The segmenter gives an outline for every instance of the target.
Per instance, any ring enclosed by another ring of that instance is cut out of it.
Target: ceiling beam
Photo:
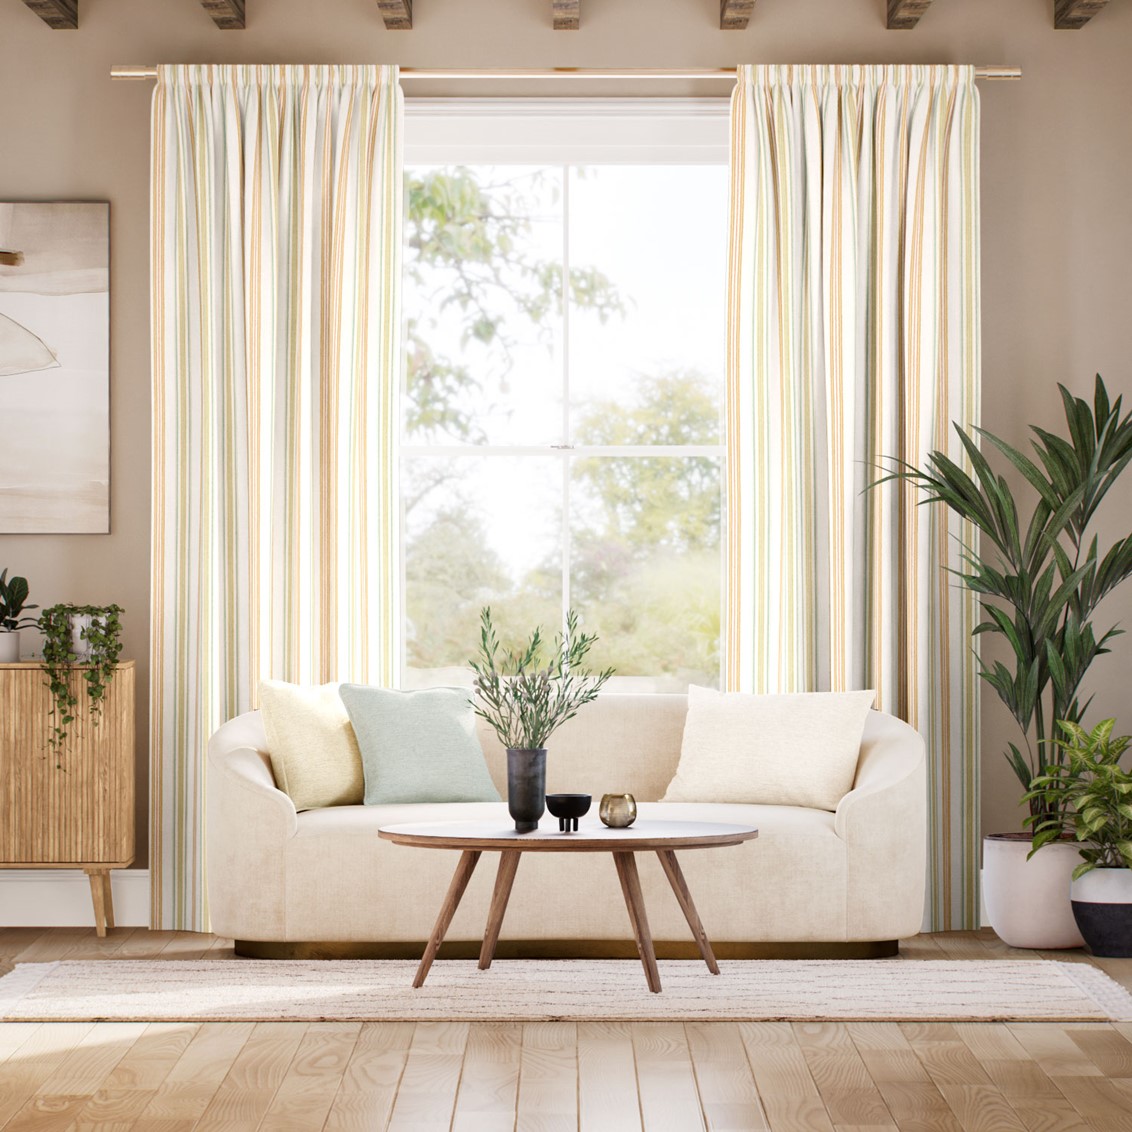
[[[578,30],[580,26],[580,0],[552,0],[553,26],[555,30]]]
[[[376,0],[387,30],[412,30],[412,0]]]
[[[746,29],[754,7],[755,0],[721,0],[720,13],[720,29],[725,30],[742,30]]]
[[[225,30],[240,30],[245,28],[245,0],[200,0],[203,7],[208,13],[218,28]]]
[[[1108,0],[1056,0],[1054,24],[1056,29],[1076,30],[1081,28],[1087,23],[1107,5]]]
[[[25,5],[53,29],[78,29],[78,0],[24,0]]]
[[[888,0],[887,9],[887,28],[891,30],[905,30],[914,28],[930,5],[933,0]]]

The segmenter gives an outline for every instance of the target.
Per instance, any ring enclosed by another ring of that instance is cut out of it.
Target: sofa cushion
[[[267,679],[259,684],[259,700],[273,774],[278,787],[290,796],[297,810],[327,806],[357,804],[363,800],[364,786],[361,756],[349,718],[339,696],[337,682],[316,686],[303,686]]]
[[[365,782],[364,804],[444,802],[498,802],[501,797],[492,782],[476,735],[474,709],[469,689],[443,688],[406,692],[354,684],[342,684],[338,690],[349,716],[360,746]]]
[[[725,693],[692,685],[678,768],[662,801],[730,802],[811,807],[832,811],[852,787],[864,727],[875,693],[871,691],[769,695]]]

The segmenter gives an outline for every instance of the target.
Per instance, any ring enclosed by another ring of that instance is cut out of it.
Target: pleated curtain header
[[[298,88],[375,90],[383,86],[397,85],[400,68],[393,65],[311,65],[297,64],[283,65],[261,64],[168,64],[157,66],[157,83],[189,88],[194,87],[266,88],[287,89]]]
[[[941,64],[879,65],[845,64],[828,65],[761,64],[737,66],[738,83],[766,87],[829,88],[861,87],[874,89],[886,86],[894,87],[939,86],[975,87],[975,67],[971,65]]]

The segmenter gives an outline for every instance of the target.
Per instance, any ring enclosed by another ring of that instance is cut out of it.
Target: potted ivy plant
[[[52,703],[48,743],[57,760],[61,755],[76,716],[81,688],[78,683],[79,674],[84,682],[92,720],[99,721],[106,692],[112,682],[121,652],[121,607],[116,604],[105,606],[58,604],[44,609],[38,623],[43,636],[43,670],[47,674]]]
[[[36,618],[24,616],[24,611],[39,608],[33,604],[28,604],[29,585],[25,577],[14,575],[9,579],[6,567],[0,574],[0,663],[14,663],[20,660],[20,628],[36,626]]]
[[[545,805],[546,741],[561,724],[574,717],[581,706],[593,700],[613,672],[612,667],[595,674],[581,665],[597,637],[578,632],[578,616],[572,609],[566,614],[565,631],[557,634],[549,646],[536,626],[522,650],[501,650],[489,606],[481,610],[481,635],[478,656],[468,661],[475,675],[476,714],[488,722],[507,751],[508,779],[508,807],[518,833],[536,830]]]
[[[894,459],[876,485],[896,478],[918,487],[925,503],[940,502],[978,531],[979,545],[965,547],[967,568],[956,572],[962,584],[977,594],[985,617],[973,632],[1002,639],[1010,661],[980,662],[980,677],[995,691],[1018,725],[1022,743],[1009,743],[1005,756],[1018,779],[1036,830],[1064,815],[1065,799],[1054,790],[1032,793],[1034,779],[1047,773],[1047,755],[1055,767],[1064,761],[1064,750],[1050,744],[1054,721],[1079,722],[1088,704],[1078,697],[1083,678],[1120,630],[1095,630],[1092,620],[1100,602],[1132,573],[1132,532],[1102,550],[1091,528],[1101,502],[1132,459],[1132,414],[1122,414],[1122,398],[1111,403],[1103,381],[1097,374],[1092,405],[1059,385],[1066,426],[1062,435],[1032,425],[1033,458],[982,428],[970,434],[955,426],[973,474],[967,472],[941,450],[930,453],[925,469]],[[1067,891],[1077,855],[1072,841],[1049,839],[1032,855],[1030,833],[989,834],[984,840],[984,894],[992,928],[1009,945],[1030,948],[1071,948],[1081,943]],[[1030,488],[1030,502],[1024,507],[978,446],[980,439],[1005,460]]]
[[[1038,802],[1041,816],[1028,819],[1034,830],[1033,852],[1061,838],[1068,829],[1077,844],[1081,861],[1073,871],[1070,892],[1071,908],[1083,938],[1095,956],[1121,958],[1132,958],[1132,775],[1119,764],[1132,741],[1132,736],[1113,737],[1115,719],[1104,719],[1090,731],[1074,721],[1057,721],[1063,736],[1052,741],[1063,757],[1034,779],[1026,800]]]

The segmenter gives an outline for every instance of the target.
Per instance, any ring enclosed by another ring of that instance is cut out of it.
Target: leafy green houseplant
[[[899,479],[920,489],[924,503],[939,502],[975,528],[979,542],[964,548],[966,567],[956,571],[960,583],[978,595],[984,617],[973,631],[1001,639],[1009,661],[980,662],[980,677],[995,691],[1021,731],[1021,742],[1010,742],[1005,755],[1021,785],[1035,831],[1063,818],[1067,799],[1055,788],[1033,791],[1034,781],[1065,761],[1065,752],[1051,743],[1054,721],[1078,723],[1089,705],[1078,697],[1082,681],[1095,659],[1106,652],[1118,628],[1096,629],[1093,622],[1099,603],[1132,573],[1132,532],[1102,550],[1091,528],[1102,501],[1132,459],[1132,415],[1122,413],[1122,399],[1112,402],[1098,374],[1091,404],[1059,386],[1065,422],[1062,434],[1033,426],[1030,455],[981,428],[969,434],[956,427],[971,473],[941,451],[931,452],[924,470],[895,459],[877,484]],[[1081,940],[1068,897],[1069,875],[1077,859],[1071,844],[1052,844],[1032,859],[1014,835],[990,835],[984,839],[984,894],[991,924],[1004,942],[1017,947],[1058,948],[1080,946]],[[979,447],[979,440],[998,454],[1029,488],[1024,505]]]
[[[9,580],[7,567],[0,574],[0,662],[13,662],[19,660],[19,629],[36,625],[36,618],[24,616],[24,611],[39,608],[27,602],[29,587],[25,577],[14,575]]]
[[[582,665],[597,636],[578,632],[578,615],[572,610],[567,613],[565,627],[548,645],[537,626],[520,650],[501,649],[489,606],[481,610],[479,655],[469,661],[475,675],[476,713],[491,726],[508,753],[508,805],[518,831],[528,832],[536,828],[544,807],[546,741],[561,724],[574,717],[582,705],[592,701],[613,673],[612,667],[594,674]]]
[[[1073,873],[1074,880],[1095,868],[1132,868],[1132,774],[1122,768],[1119,762],[1132,741],[1132,736],[1112,737],[1116,720],[1109,718],[1088,731],[1077,722],[1057,721],[1063,735],[1053,741],[1063,758],[1047,767],[1046,773],[1035,777],[1026,798],[1039,802],[1038,815],[1027,819],[1033,827],[1033,853],[1068,830],[1078,843],[1082,862]]]
[[[1035,852],[1045,844],[1060,838],[1068,828],[1076,842],[1081,860],[1072,874],[1070,893],[1071,909],[1081,934],[1095,956],[1132,958],[1132,775],[1119,764],[1132,742],[1132,736],[1113,737],[1114,719],[1104,719],[1089,732],[1077,722],[1057,721],[1063,735],[1054,741],[1062,758],[1033,780],[1032,794],[1040,812],[1050,815],[1041,820],[1033,819]]]
[[[0,574],[0,631],[14,632],[22,628],[36,625],[37,621],[34,617],[22,616],[25,610],[37,609],[38,605],[28,604],[29,586],[26,578],[19,576],[8,577],[8,571],[6,567]]]
[[[121,607],[117,605],[102,606],[59,604],[45,609],[38,620],[43,637],[43,669],[47,675],[52,698],[52,705],[49,746],[57,758],[61,755],[75,718],[79,700],[76,677],[80,672],[85,685],[92,719],[98,722],[106,691],[112,681],[121,652]],[[86,621],[76,631],[76,621]]]
[[[1043,773],[1044,754],[1053,748],[1056,763],[1063,754],[1050,744],[1053,721],[1079,722],[1088,705],[1079,701],[1079,688],[1089,667],[1121,629],[1095,630],[1092,619],[1101,600],[1132,573],[1132,532],[1102,551],[1090,529],[1100,504],[1132,458],[1132,414],[1122,415],[1122,397],[1111,403],[1103,381],[1097,375],[1092,406],[1059,385],[1067,430],[1062,436],[1033,425],[1033,458],[982,428],[975,435],[997,450],[1032,489],[1033,499],[1026,518],[1005,476],[996,473],[972,436],[955,426],[974,473],[970,475],[942,451],[931,452],[926,470],[895,460],[896,469],[877,482],[900,479],[918,486],[925,502],[940,502],[979,531],[980,547],[966,547],[967,569],[957,572],[962,583],[978,595],[985,618],[974,632],[999,636],[1008,644],[1011,663],[980,664],[980,676],[996,693],[1020,727],[1025,754],[1013,741],[1005,755],[1030,801],[1032,817],[1063,808],[1059,795],[1046,790],[1030,794],[1033,779]]]

